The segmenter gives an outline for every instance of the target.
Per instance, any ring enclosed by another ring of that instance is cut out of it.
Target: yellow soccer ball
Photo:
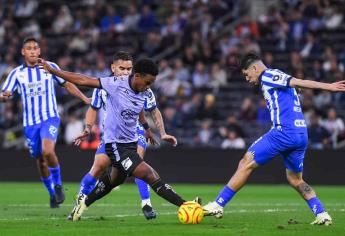
[[[203,208],[200,205],[200,204],[193,201],[188,201],[183,204],[180,207],[178,211],[178,217],[181,223],[186,224],[199,224],[203,218],[204,214]]]

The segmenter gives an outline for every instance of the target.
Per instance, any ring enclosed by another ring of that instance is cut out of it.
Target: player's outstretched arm
[[[326,83],[308,80],[303,80],[295,78],[292,78],[290,81],[290,86],[293,87],[303,88],[318,89],[330,91],[335,92],[344,92],[345,90],[345,80],[336,82],[334,83]]]
[[[89,105],[91,103],[91,99],[85,96],[73,83],[67,82],[63,85],[69,93],[76,97],[81,99],[85,104]]]
[[[97,115],[97,110],[96,110],[91,107],[89,107],[85,115],[85,126],[83,132],[76,137],[74,141],[75,146],[79,146],[83,140],[91,134],[91,130],[93,126],[95,123]]]
[[[90,87],[95,88],[100,88],[101,86],[100,82],[98,79],[87,76],[82,74],[65,71],[56,69],[51,66],[43,59],[39,58],[38,61],[38,65],[42,68],[46,70],[48,72],[66,80],[67,81],[77,85]]]
[[[165,127],[164,128],[164,123],[160,110],[157,108],[156,108],[151,111],[151,115],[154,121],[154,122],[160,133],[161,139],[166,141],[170,143],[174,146],[178,145],[177,144],[177,140],[174,136],[166,134]]]

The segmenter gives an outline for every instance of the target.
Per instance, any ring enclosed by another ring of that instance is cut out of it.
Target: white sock
[[[142,200],[141,205],[141,207],[145,207],[143,206],[148,205],[152,207],[151,202],[149,197],[148,199],[146,199]]]

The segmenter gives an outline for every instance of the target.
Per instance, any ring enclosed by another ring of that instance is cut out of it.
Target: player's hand
[[[164,135],[163,136],[162,134],[161,139],[167,141],[165,142],[169,142],[172,146],[175,146],[173,147],[177,146],[177,140],[174,136],[166,134]]]
[[[331,85],[330,90],[336,92],[345,92],[345,80],[341,80],[343,81],[340,81],[330,84]]]
[[[152,145],[155,145],[159,143],[155,140],[155,139],[152,131],[150,127],[149,129],[145,130],[145,137],[148,143]]]
[[[83,132],[78,136],[74,139],[74,144],[75,146],[79,146],[85,138],[89,136],[91,132],[92,131],[88,128],[85,128]]]
[[[43,69],[47,71],[48,72],[50,72],[51,68],[52,69],[50,65],[43,59],[42,58],[38,58],[37,62],[40,69]]]
[[[11,94],[13,93],[9,91],[5,91],[1,93],[0,96],[0,101],[5,102],[9,100],[13,94]]]

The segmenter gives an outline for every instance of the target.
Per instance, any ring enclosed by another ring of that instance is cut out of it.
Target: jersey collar
[[[132,78],[133,80],[133,75],[129,75],[128,78],[128,80],[129,88],[136,94],[140,93],[136,91],[135,91],[131,84]]]
[[[263,70],[259,76],[258,80],[259,78],[259,83],[260,85],[262,81],[262,77],[266,70],[268,70],[268,68],[264,70]]]

